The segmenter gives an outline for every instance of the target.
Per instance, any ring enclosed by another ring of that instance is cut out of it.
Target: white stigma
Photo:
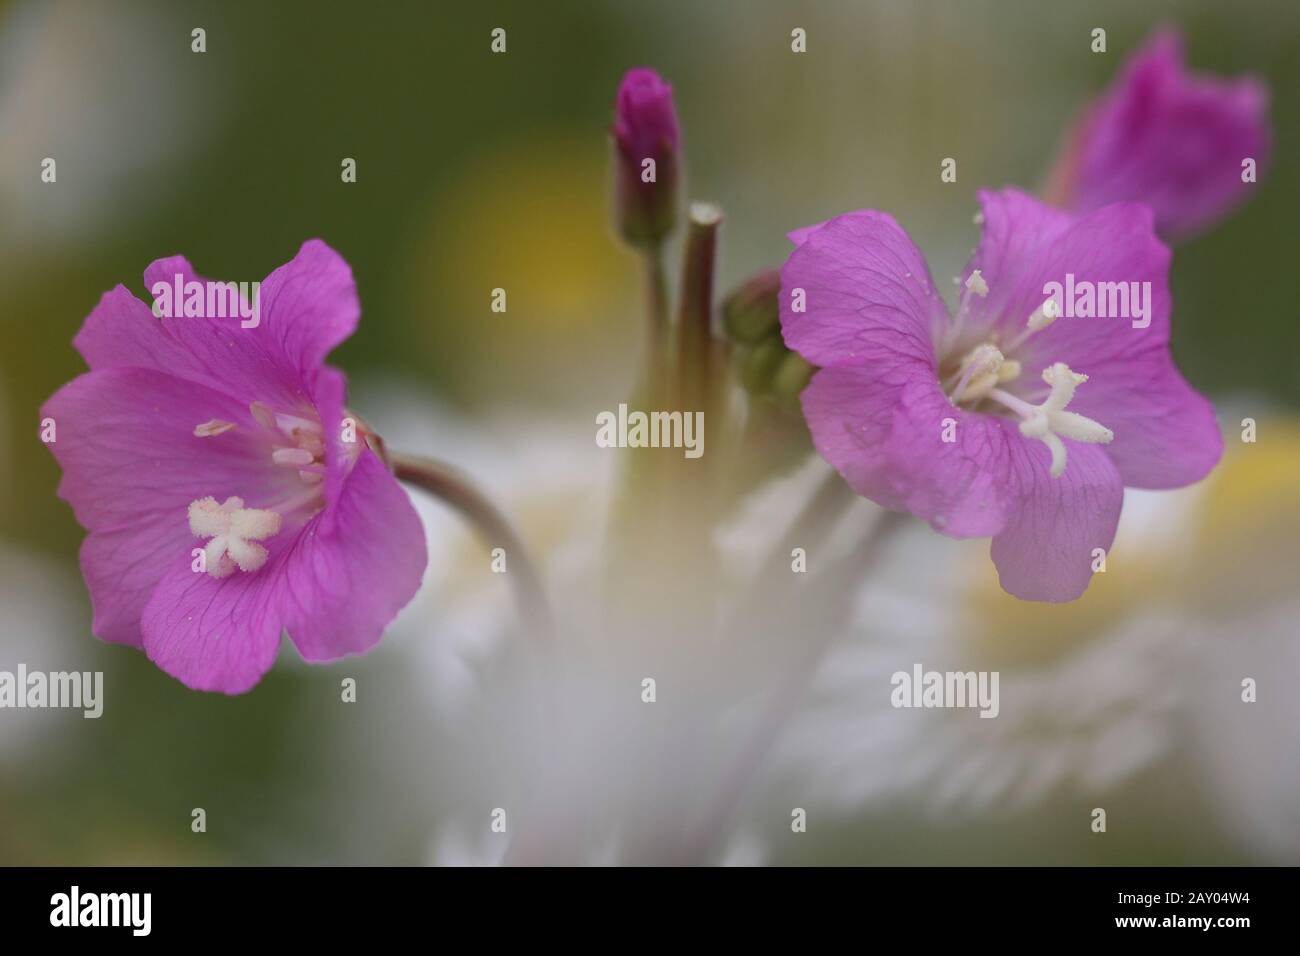
[[[1061,438],[1066,438],[1090,444],[1109,444],[1114,438],[1113,432],[1099,423],[1085,416],[1065,410],[1079,385],[1087,381],[1088,376],[1075,373],[1066,364],[1058,362],[1043,371],[1042,378],[1052,389],[1042,405],[1034,406],[1003,393],[995,394],[997,398],[1013,398],[1012,402],[1003,402],[1022,414],[1024,419],[1018,427],[1025,437],[1044,441],[1051,453],[1051,477],[1057,478],[1064,473],[1067,463],[1067,450]]]
[[[256,542],[273,536],[280,531],[282,521],[280,513],[268,510],[245,508],[243,498],[231,497],[219,505],[214,497],[210,496],[190,503],[188,507],[188,518],[190,530],[196,537],[212,539],[204,546],[205,570],[215,578],[223,578],[233,573],[236,568],[246,572],[256,571],[266,563],[268,556],[266,548]]]

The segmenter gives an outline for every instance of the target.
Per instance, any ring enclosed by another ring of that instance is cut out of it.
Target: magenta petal
[[[1015,335],[1029,313],[1043,303],[1046,283],[1091,282],[1096,289],[1108,283],[1148,284],[1150,291],[1149,317],[1063,317],[1030,337],[1015,354],[1041,397],[1048,389],[1037,381],[1042,371],[1060,360],[1091,379],[1078,391],[1070,409],[1094,419],[1114,431],[1114,441],[1106,447],[1128,486],[1154,488],[1178,487],[1201,479],[1221,458],[1222,442],[1211,404],[1191,388],[1174,367],[1168,349],[1171,307],[1168,285],[1170,251],[1156,235],[1150,210],[1136,203],[1118,203],[1075,220],[1024,195],[1010,190],[980,194],[985,217],[985,236],[971,264],[980,266],[991,290],[984,307],[996,311],[1003,336]],[[1022,237],[1038,235],[1032,244]]]
[[[330,351],[349,337],[356,329],[360,315],[360,305],[351,268],[341,256],[319,239],[306,241],[292,260],[272,272],[261,286],[261,325],[257,331],[273,340],[286,357],[303,374],[319,365]]]
[[[887,508],[913,513],[947,535],[958,538],[996,534],[1003,529],[1012,510],[1018,505],[1020,489],[1007,475],[1008,443],[1025,441],[1006,420],[953,408],[925,368],[907,378],[896,365],[820,369],[802,395],[803,410],[816,448],[856,492]]]
[[[1178,488],[1201,480],[1220,461],[1223,451],[1223,440],[1212,403],[1193,389],[1174,366],[1166,348],[1156,347],[1097,365],[1098,382],[1104,382],[1104,388],[1081,387],[1070,408],[1107,425],[1116,437],[1105,449],[1117,466],[1125,486],[1152,489]]]
[[[1150,314],[1143,317],[1084,317],[1065,315],[1029,338],[1019,353],[1022,361],[1035,371],[1061,360],[1082,373],[1102,375],[1104,363],[1140,352],[1167,352],[1172,307],[1168,279],[1171,252],[1154,233],[1150,209],[1137,203],[1117,203],[1080,218],[1059,236],[1050,250],[1036,258],[1026,272],[1039,280],[1036,294],[1027,289],[1027,297],[1018,307],[1026,320],[1030,311],[1044,302],[1043,285],[1050,280],[1064,285],[1071,274],[1076,285],[1085,281],[1100,289],[1109,283],[1150,284]]]
[[[992,539],[991,556],[998,570],[1002,589],[1023,600],[1063,602],[1080,598],[1091,580],[1095,549],[1111,549],[1124,496],[1120,474],[1103,447],[1066,440],[1069,464],[1061,478],[1049,478],[1050,453],[1041,442],[1024,442],[1011,446],[1010,468],[1024,495],[1022,503],[1003,531]]]
[[[307,401],[310,375],[329,352],[353,333],[359,320],[360,306],[351,269],[338,253],[318,239],[305,242],[293,260],[273,271],[261,284],[257,316],[175,316],[162,319],[163,327],[179,348],[180,360],[170,368],[175,374],[277,406],[291,408]],[[209,281],[196,274],[186,258],[172,257],[152,263],[145,271],[145,282],[151,292],[156,282],[173,283],[179,274],[182,281]]]
[[[220,392],[149,369],[111,368],[82,375],[49,398],[41,413],[55,420],[58,439],[48,446],[64,471],[58,494],[73,507],[78,521],[90,532],[81,550],[81,560],[94,608],[93,632],[103,640],[140,645],[139,615],[155,583],[176,555],[187,556],[196,541],[189,532],[186,514],[189,502],[205,496],[244,495],[253,507],[273,495],[272,473],[265,465],[265,451],[248,439],[253,424],[246,408]],[[192,434],[195,425],[217,417],[243,426],[219,436],[199,439]]]
[[[366,451],[346,479],[339,500],[307,526],[282,569],[286,630],[304,659],[311,661],[326,661],[367,650],[379,640],[386,626],[417,592],[427,560],[425,539],[420,521],[406,493],[376,456]]]
[[[239,397],[251,393],[263,400],[275,400],[292,405],[302,402],[301,376],[298,370],[266,347],[253,329],[242,329],[239,316],[224,318],[178,315],[155,318],[150,305],[134,296],[121,284],[103,296],[74,339],[74,344],[92,370],[130,367],[152,369]],[[198,275],[185,257],[174,256],[152,262],[145,270],[145,282],[150,294],[159,281],[173,287],[178,274],[182,283],[210,281]]]
[[[805,237],[783,265],[780,312],[784,342],[816,366],[861,365],[889,356],[895,361],[923,362],[933,368],[936,363],[933,335],[946,319],[946,308],[935,289],[923,256],[892,217],[875,211],[860,211],[837,217]],[[795,311],[796,299],[801,289],[807,311]]]
[[[244,328],[241,315],[207,316],[205,302],[204,315],[185,315],[178,310],[161,319],[162,327],[176,345],[178,358],[175,365],[166,369],[173,374],[238,397],[246,404],[256,400],[281,408],[300,407],[309,401],[302,369],[286,357],[278,342],[269,332],[271,316],[263,309],[257,327]],[[151,296],[157,282],[173,284],[179,274],[182,283],[211,281],[195,273],[185,257],[175,256],[155,261],[145,270],[145,281]]]
[[[1075,218],[1015,189],[978,193],[983,219],[982,238],[964,274],[978,268],[989,288],[988,297],[971,302],[977,338],[996,328],[1005,342],[1022,334],[1030,315],[1045,303],[1050,282],[1065,288],[1070,274],[1077,283],[1151,282],[1150,324],[1136,329],[1131,319],[1063,316],[1045,329],[1034,334],[1016,353],[1032,375],[1060,360],[1089,375],[1092,370],[1074,365],[1085,353],[1092,362],[1168,341],[1171,305],[1168,288],[1169,250],[1154,233],[1150,210],[1136,203],[1116,204],[1082,217]]]
[[[1042,285],[1050,279],[1058,281],[1064,276],[1048,275],[1042,264],[1060,236],[1070,228],[1072,217],[1017,189],[1008,188],[998,191],[979,190],[976,195],[980,204],[981,238],[962,276],[963,284],[978,269],[989,290],[986,297],[970,296],[971,310],[967,323],[967,336],[973,340],[982,339],[999,326],[1007,337],[1013,337],[1021,331],[1029,316],[1044,300]]]
[[[1000,532],[1019,499],[1019,488],[1006,477],[1007,444],[1024,441],[1008,421],[953,408],[925,369],[905,381],[898,367],[822,368],[802,393],[803,409],[817,452],[832,465],[858,494],[895,511],[910,511],[950,537],[982,537]]]
[[[149,306],[130,293],[125,286],[119,285],[103,295],[84,323],[73,342],[91,370],[119,367],[143,367],[176,374],[187,366],[187,355],[153,315]]]
[[[277,572],[290,552],[279,547],[270,562],[256,574],[238,573],[220,580],[192,570],[188,555],[171,563],[143,610],[142,623],[145,652],[160,668],[192,689],[237,694],[251,689],[271,667],[278,653],[286,593]]]
[[[207,277],[198,274],[186,257],[177,255],[162,258],[154,261],[147,266],[144,272],[145,285],[152,302],[153,288],[157,283],[174,284],[176,276],[180,274],[182,283],[194,281],[207,283]]]
[[[1262,174],[1271,156],[1268,89],[1262,81],[1249,77],[1231,79],[1186,71],[1181,41],[1176,32],[1160,31],[1127,64],[1113,87],[1094,104],[1078,129],[1072,155],[1063,160],[1071,165],[1069,201],[1074,211],[1087,212],[1117,201],[1139,201],[1154,209],[1157,229],[1163,236],[1184,237],[1206,227],[1248,197],[1255,185],[1242,182],[1242,161],[1252,157]]]
[[[1026,441],[1009,419],[954,408],[932,378],[915,382],[898,394],[890,434],[881,451],[889,463],[888,473],[906,510],[930,522],[937,531],[959,538],[995,535],[1002,531],[1019,505],[1020,489],[1009,468],[1018,450]]]
[[[83,541],[79,550],[79,561],[92,605],[91,634],[104,641],[140,648],[144,645],[139,621],[144,608],[162,573],[177,554],[189,553],[183,535],[185,528],[176,528],[166,514],[158,513],[138,525],[90,532]]]
[[[819,454],[837,470],[854,491],[888,508],[902,511],[903,503],[889,479],[885,443],[892,426],[895,401],[905,382],[883,370],[892,367],[832,367],[819,370],[801,394],[801,403],[814,445]]]
[[[795,229],[788,233],[787,237],[794,245],[799,246],[805,243],[810,236],[827,224],[831,220],[827,220],[807,226]]]

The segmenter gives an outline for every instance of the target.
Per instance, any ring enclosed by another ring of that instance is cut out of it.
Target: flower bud
[[[725,299],[722,305],[723,327],[728,337],[738,343],[755,344],[775,334],[779,335],[779,310],[780,272],[776,268],[758,273]]]
[[[786,351],[772,378],[772,394],[780,403],[797,404],[799,398],[804,389],[809,383],[816,369],[796,352]]]
[[[750,395],[763,396],[770,394],[773,378],[787,353],[779,338],[773,337],[750,348],[741,349],[737,356],[737,373],[742,386]]]
[[[651,68],[637,68],[626,72],[618,90],[615,119],[612,130],[614,143],[615,217],[620,234],[632,245],[645,246],[659,242],[669,234],[676,223],[680,172],[680,135],[670,86]]]

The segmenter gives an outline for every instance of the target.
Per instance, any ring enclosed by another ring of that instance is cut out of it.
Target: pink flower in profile
[[[121,284],[103,296],[73,341],[91,370],[60,389],[42,408],[56,422],[57,440],[49,446],[64,471],[59,490],[87,531],[80,560],[93,605],[93,631],[100,639],[141,648],[158,666],[191,688],[237,694],[253,687],[272,665],[284,631],[307,661],[326,661],[368,650],[418,588],[426,561],[423,531],[411,503],[357,423],[354,436],[345,408],[346,377],[323,359],[357,327],[360,307],[350,267],[334,250],[314,239],[261,283],[258,325],[208,315],[211,299],[189,315],[159,319]],[[202,281],[183,257],[155,261],[145,272],[145,284]]]
[[[1074,212],[1089,212],[1117,201],[1142,201],[1154,210],[1157,231],[1166,238],[1185,238],[1207,227],[1244,201],[1255,186],[1243,180],[1243,161],[1252,159],[1261,174],[1271,156],[1268,89],[1262,81],[1250,76],[1230,79],[1186,71],[1181,36],[1169,29],[1157,32],[1127,63],[1115,84],[1082,114],[1052,175],[1048,193],[1057,204]]]
[[[872,210],[850,213],[790,235],[797,246],[782,268],[781,321],[785,344],[820,368],[801,397],[816,449],[858,493],[892,510],[912,512],[952,538],[992,536],[992,555],[1005,591],[1027,600],[1068,601],[1088,587],[1096,550],[1111,548],[1125,487],[1171,488],[1195,482],[1208,473],[1222,455],[1222,440],[1210,403],[1187,385],[1170,356],[1169,249],[1155,236],[1150,208],[1123,202],[1077,218],[1014,190],[980,194],[984,233],[965,273],[958,313],[950,318],[921,254],[892,217]],[[1150,290],[1142,318],[1080,317],[1059,286],[1114,297],[1120,281]]]

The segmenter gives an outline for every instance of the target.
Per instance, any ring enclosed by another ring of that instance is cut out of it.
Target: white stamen
[[[960,342],[965,320],[970,308],[973,295],[982,298],[987,297],[990,288],[979,270],[975,268],[966,279],[956,312],[944,338],[944,346],[945,350]],[[960,284],[960,277],[954,277],[955,281]]]
[[[319,422],[288,413],[276,413],[276,424],[281,431],[288,435],[295,436],[302,432],[318,435],[322,434],[323,430]]]
[[[282,524],[281,515],[274,511],[259,509],[246,509],[242,498],[232,496],[219,505],[213,496],[191,502],[188,508],[189,529],[196,537],[212,539],[204,547],[206,571],[214,578],[222,578],[231,574],[237,568],[246,572],[256,571],[266,563],[268,556],[266,548],[254,542],[274,536],[279,532]]]
[[[227,421],[212,419],[196,426],[193,431],[193,435],[200,438],[216,436],[235,428],[235,424]]]
[[[250,412],[255,420],[265,428],[272,430],[278,430],[275,413],[265,403],[258,401],[254,401],[250,406]]]
[[[325,452],[325,445],[319,432],[308,432],[301,428],[294,428],[291,435],[299,447],[306,450],[315,458],[323,457]]]
[[[276,448],[272,454],[272,459],[276,464],[300,467],[312,464],[315,459],[311,452],[303,448]]]
[[[1072,399],[1078,386],[1088,380],[1088,376],[1075,373],[1064,364],[1057,362],[1042,373],[1043,380],[1052,389],[1041,405],[1034,406],[999,389],[990,390],[989,396],[1021,414],[1024,420],[1019,425],[1020,432],[1026,437],[1043,441],[1051,452],[1051,476],[1058,479],[1067,466],[1067,450],[1062,441],[1062,437],[1090,444],[1109,444],[1114,438],[1113,432],[1099,423],[1082,415],[1064,410]]]
[[[1027,327],[1032,332],[1040,331],[1053,323],[1060,316],[1060,309],[1056,302],[1053,298],[1048,298],[1032,313],[1027,321]]]
[[[295,469],[300,480],[296,489],[269,503],[282,516],[303,511],[309,516],[318,512],[324,505],[322,492],[325,479],[325,460],[328,452],[325,429],[312,412],[304,407],[292,412],[277,411],[265,402],[255,401],[250,406],[250,414],[266,430],[272,464],[284,468]],[[225,562],[229,564],[244,552],[238,546],[228,549]],[[342,449],[349,462],[354,461],[362,446],[356,443],[354,452],[351,447]],[[255,547],[246,557],[253,562],[259,561]]]
[[[963,360],[958,384],[951,394],[951,400],[954,404],[964,401],[980,398],[998,383],[1004,361],[1001,351],[989,343],[984,343],[972,350]]]
[[[972,271],[965,283],[965,287],[975,294],[981,297],[987,297],[989,291],[989,287],[981,274],[980,270],[977,269]]]
[[[1005,346],[1009,350],[1017,348],[1035,333],[1051,325],[1060,315],[1060,308],[1054,299],[1048,298],[1029,316],[1024,330]]]

